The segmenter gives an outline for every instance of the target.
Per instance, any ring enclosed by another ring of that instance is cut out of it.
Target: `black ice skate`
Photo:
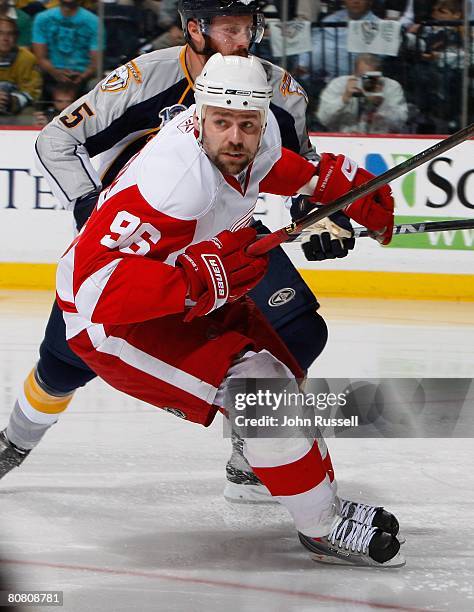
[[[255,475],[243,454],[243,440],[233,432],[232,437],[232,454],[226,466],[226,475],[227,481],[224,491],[224,496],[228,501],[242,503],[277,503],[276,498],[272,497],[269,491]],[[397,536],[400,543],[405,543],[405,538],[399,536],[399,525],[395,516],[382,507],[378,507],[339,498],[341,507],[339,514],[345,518],[351,518],[357,522],[367,525],[376,527],[392,535]]]
[[[4,430],[0,432],[0,479],[11,470],[21,464],[28,455],[30,451],[21,449],[12,444],[8,439]]]
[[[228,501],[246,503],[275,503],[277,500],[271,496],[269,490],[265,487],[254,473],[243,454],[243,440],[236,434],[232,432],[232,454],[226,466],[226,474],[227,482],[224,491],[224,496]]]
[[[349,518],[359,523],[377,528],[385,532],[397,537],[400,544],[404,544],[406,540],[399,531],[399,523],[396,517],[391,513],[380,506],[374,506],[367,504],[346,500],[339,498],[340,504],[339,514],[344,518]]]
[[[336,517],[329,535],[318,538],[312,538],[299,533],[299,538],[301,542],[311,553],[312,558],[316,561],[324,563],[357,567],[395,568],[405,566],[405,559],[399,554],[400,546],[397,538],[374,527],[367,526],[342,517]]]
[[[355,502],[348,500],[340,499],[341,504],[340,515],[344,518],[349,518],[359,523],[375,527],[396,537],[399,532],[399,525],[398,521],[394,515],[386,510],[382,507],[372,506],[367,504]]]

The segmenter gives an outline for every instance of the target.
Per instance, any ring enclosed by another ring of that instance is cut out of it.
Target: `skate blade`
[[[278,503],[276,498],[272,497],[268,489],[262,485],[248,485],[238,484],[227,481],[224,491],[224,498],[231,503],[248,503],[259,504]]]
[[[368,559],[366,563],[355,563],[351,561],[345,560],[341,557],[337,557],[311,552],[310,557],[316,562],[331,565],[336,565],[354,568],[388,569],[387,568],[393,569],[400,568],[406,565],[406,561],[404,557],[398,553],[390,560],[384,563],[378,563],[369,559]]]

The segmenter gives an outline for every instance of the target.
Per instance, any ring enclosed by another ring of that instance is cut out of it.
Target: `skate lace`
[[[340,512],[343,517],[348,517],[355,521],[359,523],[363,523],[370,526],[372,523],[375,515],[379,508],[366,504],[360,503],[356,503],[349,500],[341,500],[341,512]],[[354,506],[354,512],[349,516],[349,511],[352,506]]]
[[[355,522],[351,519],[341,519],[333,528],[328,536],[328,540],[334,545],[337,544],[339,548],[344,548],[353,552],[366,553],[371,540],[377,528]]]

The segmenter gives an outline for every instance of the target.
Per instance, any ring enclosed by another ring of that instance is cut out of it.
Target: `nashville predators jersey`
[[[126,162],[142,148],[165,124],[194,103],[193,84],[185,63],[186,46],[155,51],[141,56],[116,69],[92,90],[71,105],[42,130],[36,142],[36,152],[39,165],[54,193],[64,208],[73,210],[76,199],[92,191],[109,185]],[[267,61],[262,61],[274,93],[271,109],[277,120],[283,146],[312,160],[316,156],[308,137],[305,118],[307,99],[305,91],[287,72]],[[91,158],[99,156],[99,163],[91,164]]]

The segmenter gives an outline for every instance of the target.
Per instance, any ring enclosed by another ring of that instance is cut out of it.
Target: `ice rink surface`
[[[342,496],[384,505],[398,516],[407,542],[402,548],[408,564],[399,570],[351,569],[314,564],[300,545],[286,511],[280,506],[231,504],[223,499],[224,468],[230,452],[230,441],[223,439],[221,417],[208,429],[187,423],[124,396],[97,380],[77,394],[69,409],[22,466],[0,481],[0,548],[4,569],[12,576],[19,590],[63,590],[66,612],[111,611],[230,612],[336,610],[427,610],[474,611],[474,451],[472,439],[328,440]],[[330,343],[311,373],[313,377],[474,377],[474,304],[459,303],[324,299],[321,311],[330,325]],[[0,292],[0,428],[5,424],[21,382],[34,363],[51,302],[50,293]]]

